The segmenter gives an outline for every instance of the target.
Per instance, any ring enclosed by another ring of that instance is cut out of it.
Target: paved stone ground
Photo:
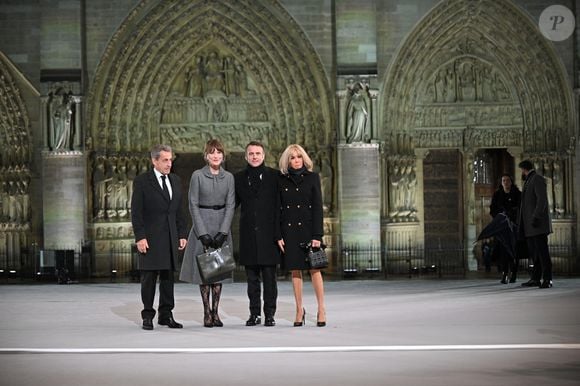
[[[248,315],[244,283],[224,285],[220,315],[226,327],[209,329],[202,326],[202,305],[197,288],[187,284],[176,284],[176,319],[184,324],[184,330],[172,330],[156,324],[154,332],[140,329],[139,284],[0,285],[0,385],[222,385],[439,385],[443,386],[548,384],[553,385],[578,385],[580,377],[580,279],[557,279],[553,289],[525,289],[516,284],[502,285],[494,280],[335,281],[326,283],[328,327],[316,328],[316,303],[310,284],[305,282],[306,327],[292,328],[294,316],[293,297],[290,282],[280,282],[276,327],[246,327],[244,323]]]

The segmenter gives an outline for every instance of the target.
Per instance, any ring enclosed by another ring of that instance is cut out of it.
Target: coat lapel
[[[165,195],[164,195],[161,187],[159,183],[153,170],[152,168],[149,173],[149,180],[154,190],[158,192],[164,199],[164,200],[169,201]]]

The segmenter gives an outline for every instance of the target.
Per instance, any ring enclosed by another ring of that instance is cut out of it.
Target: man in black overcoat
[[[240,264],[245,266],[247,278],[247,291],[250,303],[250,316],[246,323],[247,326],[254,326],[261,323],[261,279],[263,283],[263,307],[265,319],[264,326],[274,326],[277,297],[276,268],[280,261],[280,256],[275,237],[279,221],[280,208],[278,186],[278,172],[264,165],[265,154],[264,147],[260,142],[252,141],[246,147],[245,156],[247,163],[247,168],[235,174],[235,181],[236,203],[241,206],[240,227]]]
[[[153,322],[156,312],[153,307],[157,277],[160,279],[159,290],[158,324],[167,326],[171,328],[182,328],[182,325],[174,320],[172,312],[174,305],[174,273],[178,265],[178,251],[184,249],[187,243],[187,225],[181,205],[182,199],[182,190],[180,178],[174,174],[170,173],[173,155],[171,147],[164,145],[155,145],[151,151],[152,169],[136,177],[133,183],[133,192],[131,200],[131,215],[134,234],[139,255],[139,266],[141,281],[141,295],[144,308],[141,313],[143,321],[142,329],[153,330]]]
[[[531,161],[525,160],[518,165],[522,172],[522,176],[525,180],[522,192],[521,205],[518,222],[519,238],[525,238],[529,253],[532,257],[534,266],[531,279],[527,282],[522,284],[522,286],[530,287],[537,286],[541,288],[548,288],[552,287],[552,263],[548,245],[548,236],[552,231],[552,226],[549,211],[549,203],[547,193],[547,185],[543,176],[538,175]]]

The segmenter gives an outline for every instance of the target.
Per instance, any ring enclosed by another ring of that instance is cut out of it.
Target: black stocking
[[[218,313],[219,304],[221,295],[222,286],[221,282],[216,284],[212,284],[211,286],[212,296],[212,304],[213,324],[214,326],[219,327],[223,326],[223,324],[220,319]]]
[[[210,293],[210,285],[200,285],[200,291],[202,299],[204,310],[204,326],[207,327],[211,327],[213,326],[212,319],[212,312],[210,306],[210,299],[209,301]]]

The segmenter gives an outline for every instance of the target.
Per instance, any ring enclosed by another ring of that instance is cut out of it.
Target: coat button
[[[303,224],[300,222],[299,221],[298,226],[301,226]]]
[[[296,191],[299,191],[299,188],[296,188]]]
[[[289,207],[291,206],[287,205],[287,209],[291,208]]]
[[[288,191],[288,188],[285,188],[285,191]]]
[[[297,205],[297,208],[300,208],[300,205]]]
[[[291,223],[288,223],[289,228],[291,225]]]

